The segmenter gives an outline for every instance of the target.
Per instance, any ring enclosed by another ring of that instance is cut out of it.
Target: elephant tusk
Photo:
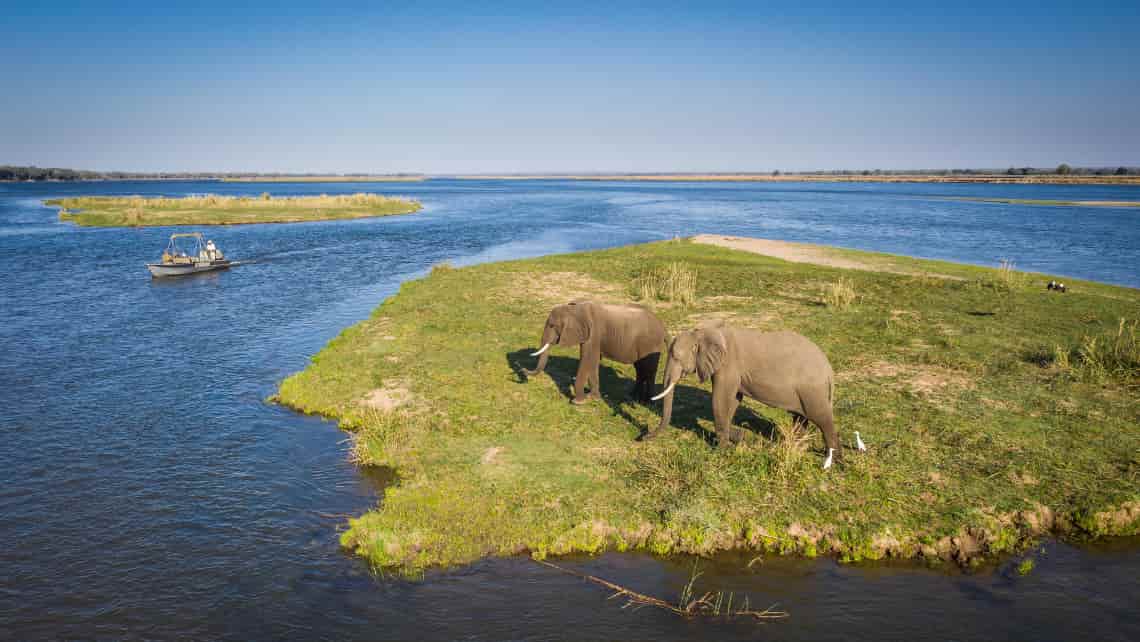
[[[658,400],[664,397],[670,393],[673,389],[676,382],[673,382],[664,390],[659,394],[651,398],[652,402]]]
[[[531,356],[538,356],[542,354],[549,348],[550,344],[551,343],[546,343],[542,348],[535,352],[530,355]]]
[[[829,448],[827,458],[826,458],[822,468],[825,470],[830,468],[832,466],[834,449]]]

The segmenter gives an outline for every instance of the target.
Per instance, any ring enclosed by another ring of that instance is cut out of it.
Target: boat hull
[[[153,278],[161,278],[183,276],[203,272],[220,270],[230,267],[231,262],[227,260],[204,263],[200,262],[188,264],[166,264],[162,263],[154,264],[146,264]]]

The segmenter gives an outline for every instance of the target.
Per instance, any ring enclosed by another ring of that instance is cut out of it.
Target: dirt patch
[[[931,366],[919,366],[903,365],[882,361],[878,361],[859,367],[849,368],[836,376],[840,382],[861,379],[896,379],[886,385],[899,389],[905,389],[920,395],[933,395],[949,389],[972,389],[974,385],[970,378],[964,374],[953,370]]]
[[[382,388],[372,389],[359,403],[363,406],[386,412],[394,410],[411,402],[412,398],[411,392],[403,382],[388,382]]]
[[[485,450],[481,457],[481,464],[487,465],[495,463],[498,456],[504,449],[504,447],[494,446],[496,447],[491,447]]]
[[[761,330],[782,325],[782,315],[769,311],[750,313],[743,311],[708,311],[687,315],[685,322],[685,327],[696,327],[711,324],[725,323],[740,327],[747,327]]]
[[[733,295],[716,295],[702,298],[702,303],[715,304],[738,303],[746,303],[754,301],[752,297]]]
[[[701,234],[692,238],[693,242],[717,246],[759,254],[791,262],[812,264],[876,272],[882,272],[956,280],[963,280],[959,277],[926,272],[917,272],[898,269],[888,265],[838,255],[830,248],[823,246],[756,238]]]
[[[626,303],[630,298],[627,292],[615,284],[600,281],[584,273],[564,271],[545,273],[526,273],[518,275],[508,290],[510,298],[537,299],[552,303],[564,303],[574,300],[587,299],[609,303]]]

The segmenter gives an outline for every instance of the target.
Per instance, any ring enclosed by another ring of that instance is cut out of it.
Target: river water
[[[382,299],[441,260],[464,264],[612,246],[704,232],[762,236],[994,265],[1004,257],[1025,268],[1140,287],[1140,209],[998,205],[950,200],[946,196],[1135,201],[1140,189],[1127,187],[987,185],[594,183],[435,180],[416,184],[231,184],[204,182],[0,184],[0,253],[7,268],[0,289],[0,638],[473,638],[682,638],[700,635],[747,638],[1140,639],[1140,542],[1123,540],[1092,548],[1047,542],[1032,573],[1022,577],[1007,563],[970,574],[905,565],[840,566],[832,561],[721,558],[703,561],[700,585],[749,595],[752,605],[781,604],[793,617],[776,623],[687,621],[654,609],[622,610],[605,590],[521,558],[491,560],[409,581],[380,577],[336,546],[338,526],[375,503],[388,474],[358,470],[347,461],[347,444],[335,425],[264,403],[282,378],[295,371],[343,328],[365,317]],[[426,210],[412,216],[357,221],[216,228],[207,231],[232,258],[251,261],[227,272],[165,282],[151,280],[142,264],[157,258],[171,229],[95,229],[62,224],[41,199],[72,194],[254,194],[264,191],[279,195],[373,191],[419,197]],[[566,559],[565,564],[673,600],[689,576],[692,562],[635,555]]]

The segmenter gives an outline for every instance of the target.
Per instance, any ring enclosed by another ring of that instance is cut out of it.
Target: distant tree
[[[864,170],[861,172],[863,176],[867,176],[871,175],[871,171],[869,170]]]
[[[1016,175],[1017,171],[1014,167],[1009,167],[1006,172],[1007,175]]]
[[[1068,175],[1072,173],[1072,168],[1067,164],[1062,163],[1056,168],[1055,172],[1059,175]]]
[[[1115,171],[1115,175],[1119,176],[1123,176],[1128,175],[1129,171],[1126,167],[1118,167]]]
[[[777,169],[772,172],[772,176],[777,177],[781,175],[781,174],[780,170]]]

